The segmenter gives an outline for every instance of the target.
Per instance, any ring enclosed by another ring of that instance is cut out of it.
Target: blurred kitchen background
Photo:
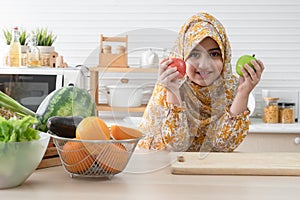
[[[80,1],[72,0],[54,0],[50,1],[30,0],[21,0],[7,1],[1,0],[0,5],[0,24],[2,29],[10,29],[15,26],[28,30],[32,30],[39,27],[46,27],[56,35],[55,48],[64,58],[70,67],[81,65],[89,67],[94,67],[98,65],[99,55],[99,42],[100,34],[107,36],[119,36],[128,35],[128,66],[139,68],[141,53],[149,48],[155,50],[161,59],[167,50],[171,49],[181,26],[187,18],[200,11],[207,11],[219,19],[226,28],[232,47],[232,66],[235,74],[235,63],[238,57],[244,54],[254,54],[264,62],[266,68],[261,81],[254,92],[256,106],[254,116],[261,116],[262,104],[262,90],[280,90],[278,95],[289,98],[289,94],[293,94],[290,100],[295,102],[298,108],[300,85],[300,69],[299,65],[300,51],[300,1],[290,0],[254,0],[250,1],[230,0],[203,0],[199,1],[189,0],[153,0],[149,1],[131,0],[124,1],[120,0],[103,1],[91,0]],[[145,75],[134,78],[144,80],[148,83],[155,83],[156,75]],[[5,53],[5,44],[4,37],[0,37],[0,51],[2,59]],[[282,95],[281,91],[289,92]],[[0,68],[0,74],[5,70]],[[119,78],[114,75],[113,79]]]

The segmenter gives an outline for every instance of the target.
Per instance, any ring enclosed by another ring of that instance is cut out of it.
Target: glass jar
[[[38,47],[37,49],[36,42],[36,35],[34,34],[32,34],[31,37],[28,48],[27,49],[27,66],[30,67],[40,67],[41,65],[40,51]]]
[[[278,123],[278,116],[279,112],[277,102],[279,98],[271,97],[267,97],[263,99],[265,103],[263,110],[263,122],[266,123]]]
[[[295,103],[280,102],[279,104],[278,102],[279,114],[279,123],[283,123],[285,124],[290,123],[294,123],[295,121]]]

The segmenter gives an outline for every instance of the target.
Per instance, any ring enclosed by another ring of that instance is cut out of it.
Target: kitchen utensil
[[[115,175],[123,171],[127,165],[133,153],[140,138],[131,139],[125,140],[83,140],[66,138],[60,137],[49,131],[48,132],[51,136],[56,147],[65,171],[69,173],[71,177],[105,177],[110,178]],[[67,149],[63,147],[66,145],[75,146],[79,146],[82,148],[76,149]]]
[[[298,153],[283,152],[279,153],[275,152],[263,153],[234,152],[230,153],[208,152],[186,152],[175,155],[179,156],[175,162],[171,164],[171,169],[173,174],[192,174],[199,175],[201,174],[236,175],[300,175],[300,154]]]
[[[137,107],[141,106],[142,102],[142,98],[144,94],[148,94],[152,92],[151,90],[144,90],[144,87],[140,85],[136,85],[124,83],[120,83],[122,84],[112,85],[108,85],[101,88],[102,93],[105,93],[107,97],[109,106],[114,107]]]
[[[156,52],[154,52],[150,47],[148,50],[143,53],[140,59],[140,66],[143,68],[153,68],[158,67],[159,63],[159,58]]]

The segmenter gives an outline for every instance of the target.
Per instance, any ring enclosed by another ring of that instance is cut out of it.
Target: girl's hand
[[[255,69],[255,71],[253,70],[254,69],[247,64],[245,64],[246,71],[243,67],[241,70],[243,74],[243,76],[240,76],[239,81],[238,92],[240,93],[244,93],[245,95],[249,95],[250,93],[259,82],[261,78],[262,73],[264,69],[264,65],[262,61],[260,60],[254,61],[256,60],[251,60],[251,62],[253,66]]]
[[[232,104],[230,108],[230,113],[234,115],[236,115],[243,112],[247,109],[248,100],[250,92],[251,92],[258,83],[260,81],[262,73],[264,69],[264,65],[263,65],[262,61],[258,60],[256,61],[252,60],[251,62],[254,68],[255,68],[255,72],[249,65],[245,64],[246,71],[244,68],[241,70],[244,77],[240,76],[239,80],[239,84],[238,88],[237,93]]]
[[[169,58],[165,58],[167,59],[162,60],[160,64],[158,73],[159,73],[158,83],[165,87],[168,91],[174,93],[174,94],[178,94],[179,92],[180,81],[176,78],[179,74],[179,73],[176,68],[177,67],[172,68],[168,68],[168,67],[172,62],[173,61]]]
[[[179,74],[176,67],[172,67],[168,68],[168,67],[172,62],[173,61],[169,58],[167,58],[162,61],[161,62],[159,68],[159,74],[158,83],[165,87],[167,90],[167,102],[174,104],[180,105],[181,103],[181,99],[179,93],[180,81],[177,77]]]

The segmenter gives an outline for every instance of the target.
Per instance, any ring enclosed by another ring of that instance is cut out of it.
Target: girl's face
[[[191,52],[186,62],[187,67],[186,72],[189,78],[195,83],[201,86],[208,86],[212,84],[220,75],[222,71],[223,67],[223,62],[222,58],[221,51],[217,43],[212,38],[208,37],[200,42]]]

